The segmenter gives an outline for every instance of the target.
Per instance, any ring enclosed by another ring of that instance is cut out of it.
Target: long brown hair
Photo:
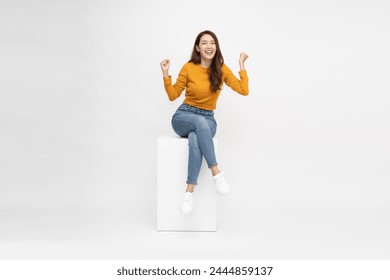
[[[212,31],[206,30],[198,34],[195,41],[191,57],[189,61],[195,64],[201,64],[201,54],[197,51],[196,46],[198,46],[200,42],[201,37],[206,34],[208,34],[213,37],[214,41],[216,45],[216,52],[209,69],[209,78],[211,85],[210,87],[213,92],[215,92],[221,89],[222,77],[222,65],[224,64],[224,60],[220,49],[218,40],[216,35]]]

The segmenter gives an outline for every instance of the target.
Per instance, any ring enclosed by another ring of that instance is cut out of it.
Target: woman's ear
[[[199,53],[200,51],[200,50],[198,46],[196,44],[196,49]]]

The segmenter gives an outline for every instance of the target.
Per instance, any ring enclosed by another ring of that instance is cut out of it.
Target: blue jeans
[[[214,111],[200,109],[183,103],[176,111],[172,118],[172,126],[174,130],[179,136],[188,138],[189,146],[188,172],[186,183],[196,185],[202,162],[202,156],[204,156],[209,168],[217,164],[214,147],[213,138],[216,133],[217,124],[214,118]]]

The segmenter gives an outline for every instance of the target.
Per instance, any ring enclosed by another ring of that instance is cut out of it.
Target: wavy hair
[[[222,79],[222,65],[224,64],[224,60],[220,49],[218,40],[216,35],[212,31],[206,30],[198,34],[195,40],[191,57],[189,61],[195,64],[201,64],[201,54],[197,51],[196,46],[198,46],[200,42],[201,37],[206,34],[212,36],[216,45],[216,52],[209,69],[209,80],[211,84],[210,87],[213,92],[216,92],[221,89]]]

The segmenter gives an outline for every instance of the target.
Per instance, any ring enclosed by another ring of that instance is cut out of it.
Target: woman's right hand
[[[160,64],[163,74],[164,77],[169,77],[169,72],[168,74],[170,64],[170,60],[168,59],[164,59],[164,60],[160,62]]]

